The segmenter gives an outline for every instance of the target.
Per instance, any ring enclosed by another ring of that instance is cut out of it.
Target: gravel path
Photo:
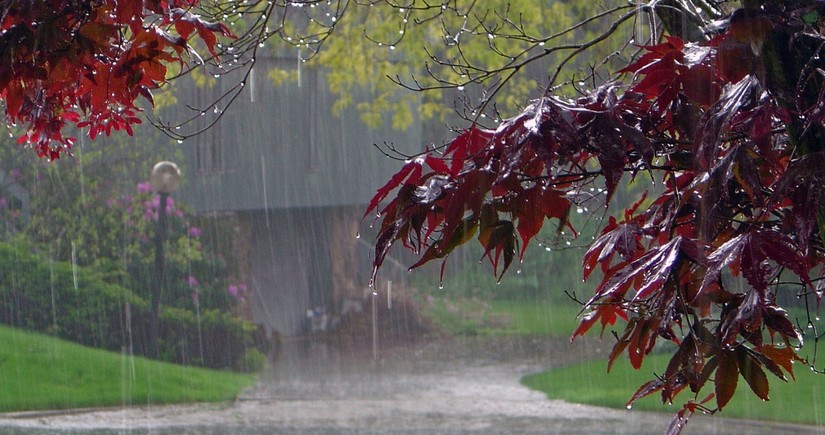
[[[432,342],[380,352],[377,360],[373,360],[371,350],[343,355],[331,348],[318,345],[287,350],[270,373],[233,403],[81,410],[71,412],[0,414],[0,433],[148,433],[167,434],[370,433],[419,433],[423,434],[480,433],[662,433],[671,415],[599,408],[551,400],[520,385],[518,380],[524,375],[600,353],[597,342],[582,341],[571,347],[551,340],[499,340],[486,338]],[[825,433],[825,427],[789,425],[698,416],[690,422],[685,433],[764,433]]]

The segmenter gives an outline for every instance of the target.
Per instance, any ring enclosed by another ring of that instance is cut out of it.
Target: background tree
[[[179,101],[191,109],[187,118],[153,118],[153,123],[175,139],[182,140],[213,125],[245,87],[259,57],[272,57],[293,60],[304,68],[324,69],[324,79],[336,97],[335,111],[357,110],[367,125],[375,126],[384,122],[386,113],[392,113],[392,127],[405,130],[416,118],[451,125],[473,116],[482,101],[492,101],[491,88],[497,97],[484,117],[513,115],[547,84],[546,77],[561,64],[571,48],[544,50],[551,45],[573,47],[574,39],[589,37],[598,26],[609,25],[611,17],[595,4],[575,5],[565,2],[552,2],[546,5],[530,0],[486,2],[483,8],[473,7],[474,2],[410,3],[388,1],[312,0],[297,2],[241,1],[201,2],[195,11],[207,21],[223,21],[237,38],[222,40],[214,45],[221,62],[208,62],[191,68],[197,83],[208,86],[220,78],[231,81],[225,93],[208,102]],[[608,40],[591,48],[590,53],[603,64],[624,65],[612,59],[622,56],[626,39]],[[274,68],[264,72],[275,87],[297,78],[298,70]],[[560,68],[573,74],[588,65],[588,61],[574,57]],[[369,92],[370,101],[353,105],[353,94]],[[574,23],[589,17],[590,27],[571,27]],[[635,32],[644,28],[644,23],[638,23],[628,31]],[[404,89],[442,92],[399,92]]]

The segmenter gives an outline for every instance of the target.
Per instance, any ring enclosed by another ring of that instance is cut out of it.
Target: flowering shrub
[[[9,316],[30,316],[51,324],[51,279],[68,281],[53,284],[56,293],[65,291],[79,293],[70,295],[56,294],[57,300],[73,297],[80,299],[76,307],[65,305],[65,313],[58,311],[58,330],[54,332],[74,341],[86,340],[77,334],[81,331],[94,330],[108,336],[104,339],[94,338],[99,346],[119,349],[122,337],[117,328],[98,328],[102,321],[96,320],[93,292],[99,291],[83,284],[82,270],[88,270],[101,280],[125,289],[145,302],[150,300],[150,289],[154,275],[154,249],[160,201],[149,184],[141,181],[157,160],[177,159],[162,140],[149,132],[143,135],[143,146],[135,147],[132,141],[108,138],[100,148],[79,148],[74,158],[49,162],[31,158],[31,151],[14,146],[14,138],[0,139],[0,199],[6,198],[7,209],[0,207],[0,239],[17,242],[23,251],[35,251],[42,265],[28,269],[32,275],[46,271],[41,277],[31,277],[28,299],[44,297],[40,305],[27,305],[31,310],[4,313]],[[201,353],[190,345],[200,341],[180,331],[198,331],[197,322],[217,313],[215,328],[234,332],[225,336],[234,339],[242,336],[234,333],[250,326],[236,316],[238,302],[227,290],[227,265],[216,249],[205,237],[213,233],[214,220],[199,221],[172,195],[167,203],[168,229],[165,246],[166,278],[161,300],[161,335],[158,339],[162,357],[176,361],[191,361]],[[132,304],[131,313],[135,352],[140,353],[147,311]],[[106,316],[123,321],[124,312],[110,311],[125,304],[124,298],[106,300]],[[245,325],[242,329],[222,324],[224,317]],[[204,363],[223,365],[210,359],[210,350],[204,349]],[[28,197],[28,214],[15,195]],[[58,263],[70,267],[70,274],[58,274]],[[189,359],[182,356],[183,334],[186,338]],[[79,292],[75,289],[72,270],[77,271]],[[64,330],[67,320],[73,321],[72,331]],[[50,333],[38,323],[30,328]],[[164,331],[177,331],[174,336],[163,336]],[[207,334],[206,326],[202,325],[201,332]]]
[[[247,286],[243,282],[239,284],[231,284],[227,289],[228,293],[235,299],[240,302],[244,301],[247,293]]]
[[[231,285],[228,292],[223,290],[226,286],[224,279],[226,267],[222,260],[205,249],[201,239],[203,231],[193,223],[189,213],[170,196],[166,204],[167,226],[167,238],[164,244],[166,278],[161,297],[162,304],[185,308],[194,308],[196,303],[201,308],[216,308],[231,309],[245,292],[245,286]],[[120,218],[126,231],[124,238],[125,261],[127,269],[127,286],[146,296],[154,278],[154,253],[160,208],[159,195],[153,192],[148,182],[137,183],[134,195],[124,195],[109,206],[109,213],[121,214]]]

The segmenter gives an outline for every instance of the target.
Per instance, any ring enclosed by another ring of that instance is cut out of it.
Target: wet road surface
[[[385,433],[400,434],[519,433],[633,433],[662,433],[672,415],[622,410],[613,410],[546,399],[543,394],[529,390],[518,383],[522,376],[601,354],[598,342],[582,340],[571,346],[549,339],[528,338],[522,339],[489,337],[432,341],[380,351],[375,360],[371,349],[343,353],[323,344],[291,344],[279,357],[273,368],[233,403],[135,407],[116,409],[77,410],[72,412],[0,414],[0,433],[187,434],[303,434],[326,433],[357,434]],[[756,434],[811,433],[825,434],[825,428],[695,416],[684,433],[747,433]]]

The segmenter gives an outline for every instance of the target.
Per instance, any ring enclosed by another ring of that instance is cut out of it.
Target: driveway
[[[430,434],[477,433],[662,433],[672,415],[594,407],[551,400],[520,385],[519,380],[524,375],[601,354],[596,341],[579,340],[572,346],[554,339],[470,338],[433,341],[381,350],[374,356],[371,348],[343,353],[328,345],[293,343],[283,352],[272,369],[233,403],[134,407],[119,409],[97,409],[50,413],[0,414],[0,433],[117,433],[196,434],[341,433],[346,434],[379,433]],[[805,433],[825,434],[825,428],[695,416],[684,433],[750,433],[754,434]]]

